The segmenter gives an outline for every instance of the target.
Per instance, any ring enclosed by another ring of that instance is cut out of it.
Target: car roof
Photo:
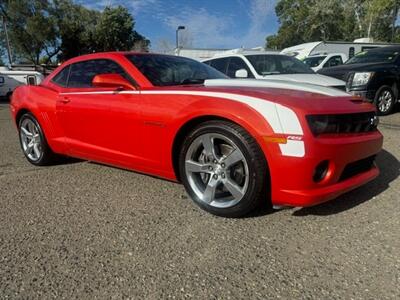
[[[388,51],[399,51],[400,53],[400,46],[399,46],[393,45],[395,46],[391,46],[379,47],[376,48],[365,50],[371,52]]]
[[[140,52],[130,51],[110,51],[108,52],[99,52],[88,54],[83,55],[72,58],[66,61],[67,64],[83,61],[93,59],[98,59],[115,56],[136,55],[147,56],[145,55],[152,56],[159,56],[174,57],[178,57],[174,55],[163,54],[159,53]]]
[[[202,61],[207,61],[216,59],[237,56],[259,55],[272,55],[287,56],[287,55],[279,53],[280,52],[268,51],[259,52],[251,51],[246,51],[248,52],[230,53],[223,53],[214,55],[212,58],[209,58]]]

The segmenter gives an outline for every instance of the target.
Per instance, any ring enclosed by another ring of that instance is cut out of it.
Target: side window
[[[203,63],[208,65],[211,66],[211,61],[204,61]]]
[[[0,85],[3,85],[5,82],[5,78],[2,76],[0,76]]]
[[[227,73],[226,73],[228,77],[233,78],[235,78],[235,74],[237,70],[244,69],[247,71],[248,75],[247,77],[250,78],[254,78],[254,77],[247,65],[242,58],[236,57],[231,57],[229,63]]]
[[[220,58],[211,61],[211,66],[224,74],[228,73],[227,72],[227,67],[229,59],[230,58]]]
[[[62,87],[67,87],[68,82],[68,78],[70,67],[71,66],[67,66],[58,73],[52,80],[52,82]]]
[[[92,81],[95,76],[99,74],[119,74],[126,79],[131,82],[133,81],[120,66],[116,63],[108,59],[97,59],[95,60],[90,60],[76,63],[72,64],[68,82],[68,87],[79,88],[87,88],[92,87]]]
[[[324,67],[332,67],[337,66],[343,64],[343,62],[341,56],[334,56],[330,58],[324,65]]]
[[[127,74],[121,66],[113,61],[104,59],[105,60],[97,60],[96,63],[96,75],[99,74],[118,74],[125,78],[126,80],[131,81],[130,77]]]
[[[92,87],[92,80],[96,74],[96,63],[93,59],[89,61],[79,62],[71,65],[71,68],[68,83],[68,87],[79,88],[83,88]]]
[[[35,76],[29,75],[27,77],[27,84],[30,85],[36,85],[36,80]]]

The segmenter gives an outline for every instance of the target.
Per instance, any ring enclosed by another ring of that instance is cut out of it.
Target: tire
[[[241,126],[225,121],[207,121],[194,128],[187,136],[181,148],[179,156],[179,168],[181,180],[188,194],[196,204],[206,211],[218,216],[229,217],[241,217],[252,211],[266,199],[267,175],[267,165],[264,155],[257,142]]]
[[[377,111],[379,115],[386,115],[390,114],[393,110],[396,104],[396,100],[395,95],[391,87],[389,86],[382,86],[377,92],[375,96],[374,102],[377,108]]]
[[[25,156],[30,163],[37,166],[43,166],[53,164],[56,160],[57,156],[50,148],[48,144],[42,129],[40,125],[34,116],[30,113],[25,113],[20,119],[18,124],[19,136],[21,148]]]

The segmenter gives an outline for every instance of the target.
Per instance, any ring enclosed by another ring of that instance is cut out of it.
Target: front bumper
[[[273,205],[282,206],[296,206],[303,207],[316,205],[323,202],[331,200],[374,179],[379,174],[379,170],[372,161],[373,157],[382,149],[383,138],[379,131],[364,134],[335,137],[317,138],[309,139],[305,141],[305,157],[287,157],[277,152],[278,158],[273,160],[269,165],[271,173],[271,196]],[[329,161],[329,166],[325,177],[319,182],[315,182],[313,178],[317,166],[324,160]],[[349,166],[370,158],[372,164],[366,169],[359,169],[347,176],[345,176]]]

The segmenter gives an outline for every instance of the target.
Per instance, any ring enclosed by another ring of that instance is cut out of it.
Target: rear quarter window
[[[68,79],[70,68],[70,66],[66,66],[65,68],[61,70],[58,74],[56,74],[52,80],[53,83],[62,87],[67,87],[68,83]]]

